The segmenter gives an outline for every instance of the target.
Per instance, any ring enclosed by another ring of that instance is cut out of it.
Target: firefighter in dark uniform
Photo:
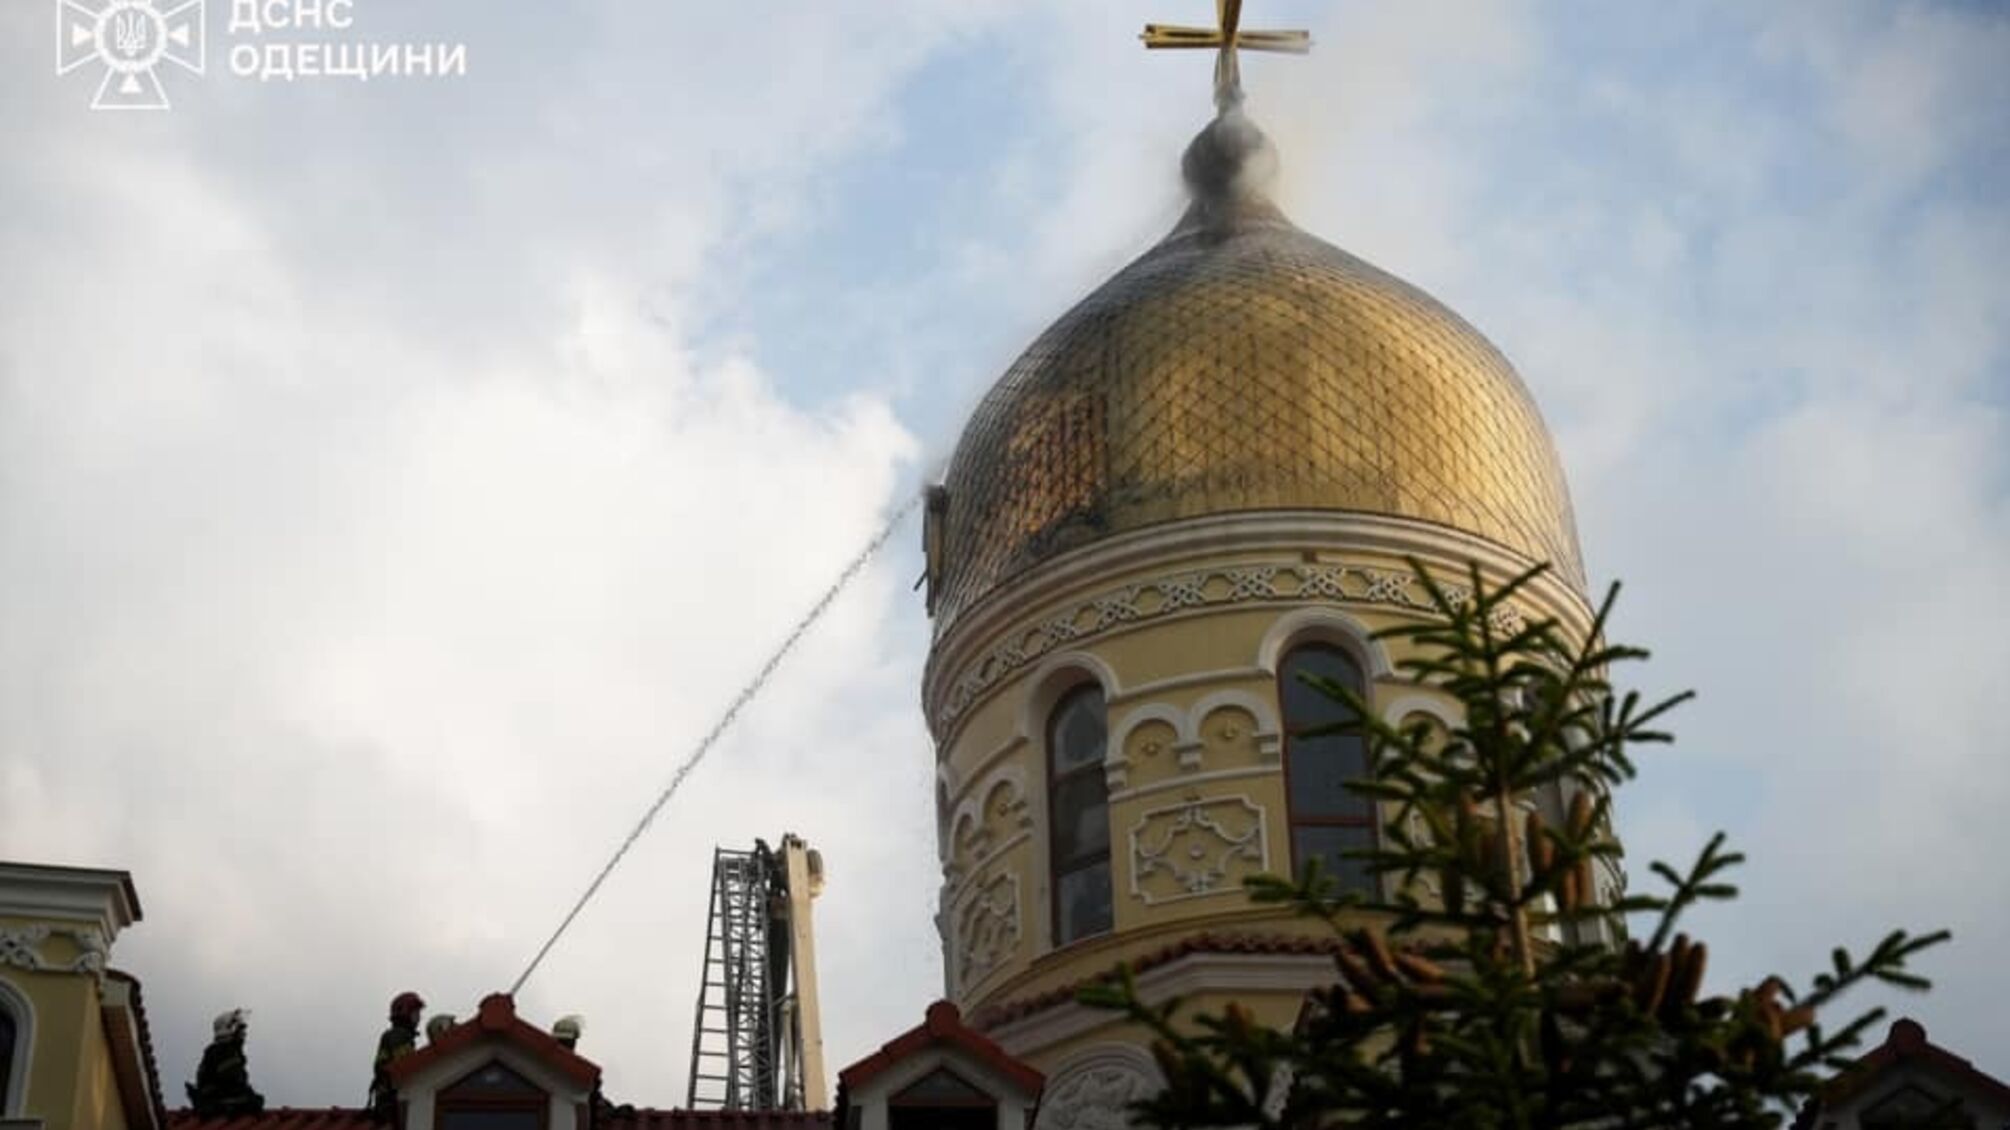
[[[264,1098],[250,1086],[244,1046],[247,1032],[247,1011],[236,1009],[216,1017],[213,1026],[213,1039],[202,1055],[194,1083],[184,1085],[194,1113],[202,1117],[222,1117],[263,1112]]]
[[[399,994],[392,1000],[389,1010],[390,1024],[380,1038],[373,1065],[369,1107],[375,1120],[388,1125],[396,1118],[396,1094],[390,1078],[389,1069],[392,1062],[416,1049],[421,1015],[425,1006],[418,993],[407,991]]]

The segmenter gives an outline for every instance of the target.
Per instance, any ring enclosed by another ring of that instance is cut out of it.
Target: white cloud
[[[1207,112],[1204,59],[1135,56],[1140,8],[801,5],[758,21],[715,7],[584,6],[569,15],[443,3],[368,10],[382,33],[468,31],[474,72],[464,85],[315,89],[204,81],[164,121],[85,113],[78,89],[0,54],[0,584],[0,854],[134,868],[149,914],[119,952],[145,979],[170,1089],[191,1070],[211,1012],[252,1005],[255,1078],[286,1103],[357,1102],[383,1001],[406,986],[457,1012],[509,981],[688,746],[943,439],[909,434],[873,377],[808,409],[745,341],[743,256],[810,245],[845,223],[828,174],[864,153],[898,161],[911,139],[898,84],[976,35],[1026,88],[1027,120],[1000,128],[970,229],[883,294],[795,298],[869,308],[888,373],[1034,329],[1174,219],[1177,153]],[[1812,5],[1699,30],[1633,16],[1609,49],[1521,4],[1301,7],[1322,43],[1312,60],[1251,60],[1251,106],[1284,150],[1284,202],[1303,225],[1438,292],[1516,357],[1560,437],[1594,574],[1628,578],[1622,632],[1658,649],[1647,679],[1705,691],[1677,725],[1685,738],[1621,803],[1635,857],[1686,856],[1718,825],[1754,851],[1739,913],[1707,917],[1722,976],[1804,968],[1892,923],[1957,926],[1939,995],[1906,1006],[1990,1071],[1992,955],[2010,936],[1991,874],[2010,735],[1994,705],[2009,544],[2005,303],[2000,18],[1953,8]],[[616,1099],[679,1102],[709,846],[794,828],[826,851],[833,881],[819,908],[833,1067],[903,1028],[937,990],[930,749],[913,703],[925,638],[900,557],[866,574],[665,816],[524,995],[531,1016],[583,1010]],[[946,418],[971,388],[916,381],[900,412]],[[46,45],[38,5],[0,12],[0,43]]]

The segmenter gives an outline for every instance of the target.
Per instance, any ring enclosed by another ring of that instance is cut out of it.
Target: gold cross
[[[1213,28],[1147,24],[1140,38],[1148,48],[1218,48],[1215,81],[1215,99],[1218,111],[1225,112],[1243,101],[1237,54],[1237,48],[1303,54],[1311,49],[1311,36],[1306,30],[1244,30],[1239,28],[1242,0],[1217,0],[1217,26]]]

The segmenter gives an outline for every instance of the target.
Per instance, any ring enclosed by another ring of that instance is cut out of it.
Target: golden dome
[[[1366,512],[1428,521],[1480,536],[1534,561],[1550,561],[1573,587],[1584,583],[1565,477],[1537,409],[1511,364],[1475,328],[1422,291],[1294,227],[1254,185],[1275,159],[1260,131],[1232,107],[1195,138],[1183,163],[1194,201],[1172,233],[1073,307],[1033,343],[980,403],[958,445],[931,513],[930,594],[939,629],[1016,573],[1069,549],[1150,524],[1219,513],[1302,508]]]

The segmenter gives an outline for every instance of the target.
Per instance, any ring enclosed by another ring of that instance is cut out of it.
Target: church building
[[[1346,852],[1374,845],[1386,814],[1344,786],[1367,771],[1360,737],[1294,735],[1343,718],[1345,708],[1301,680],[1313,675],[1350,687],[1390,721],[1452,724],[1452,699],[1399,673],[1403,655],[1374,634],[1429,607],[1408,560],[1455,587],[1474,564],[1491,587],[1544,562],[1552,568],[1520,591],[1512,616],[1551,620],[1581,640],[1591,618],[1565,477],[1532,397],[1506,358],[1471,325],[1420,289],[1294,226],[1267,194],[1279,155],[1243,108],[1232,52],[1224,52],[1215,115],[1183,155],[1188,209],[1162,240],[1067,311],[1013,364],[976,409],[926,510],[927,595],[935,627],[922,698],[937,750],[945,989],[978,1029],[1047,1075],[1042,1130],[1108,1125],[1127,1101],[1160,1082],[1139,1033],[1075,1001],[1076,990],[1127,962],[1148,1004],[1176,995],[1211,1013],[1236,1000],[1273,1027],[1293,1024],[1308,989],[1333,982],[1330,931],[1283,908],[1251,905],[1241,881],[1318,861],[1346,887],[1377,882]],[[1623,878],[1603,860],[1592,896],[1610,900]],[[1568,797],[1521,797],[1556,823]]]
[[[1220,48],[1215,111],[1180,162],[1190,203],[1166,236],[1060,316],[1001,377],[974,413],[925,509],[926,602],[934,627],[920,699],[936,749],[944,999],[912,1030],[837,1074],[835,1112],[663,1112],[616,1105],[598,1093],[599,1068],[501,995],[393,1065],[398,1120],[410,1130],[583,1127],[894,1130],[925,1125],[1012,1130],[1097,1130],[1125,1125],[1125,1104],[1160,1083],[1141,1033],[1074,1000],[1077,989],[1127,962],[1148,1002],[1179,996],[1210,1012],[1237,1001],[1270,1026],[1292,1025],[1308,990],[1334,981],[1333,940],[1322,926],[1247,900],[1242,880],[1319,861],[1346,886],[1377,882],[1346,852],[1375,844],[1387,815],[1343,785],[1365,773],[1365,747],[1355,736],[1294,737],[1345,709],[1300,681],[1309,674],[1350,686],[1387,719],[1454,723],[1451,699],[1398,673],[1403,654],[1374,633],[1426,610],[1408,559],[1453,583],[1475,566],[1493,584],[1548,562],[1507,617],[1550,618],[1581,639],[1591,618],[1568,489],[1536,404],[1508,360],[1471,324],[1423,291],[1295,226],[1268,194],[1279,155],[1243,107],[1234,47],[1299,47],[1295,33],[1237,32],[1230,3],[1224,28],[1147,30],[1166,45]],[[107,965],[110,942],[141,913],[130,877],[21,867],[0,874],[0,1127],[45,1130],[331,1130],[372,1125],[368,1111],[265,1111],[216,1120],[170,1110],[150,1049],[138,984]],[[1624,879],[1601,860],[1594,898],[1614,898]],[[1520,798],[1560,822],[1567,796]]]

